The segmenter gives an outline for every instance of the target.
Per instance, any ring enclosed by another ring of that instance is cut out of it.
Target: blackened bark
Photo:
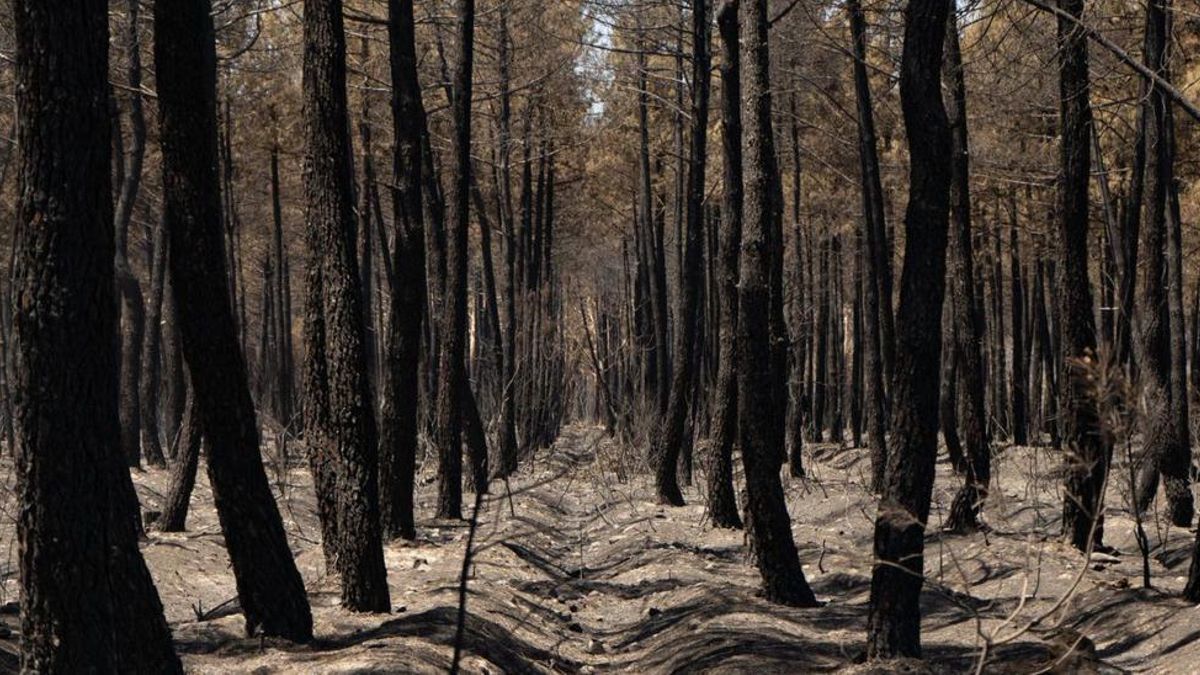
[[[380,497],[384,534],[388,537],[415,538],[413,498],[418,437],[418,400],[421,333],[426,299],[422,178],[422,138],[425,133],[425,112],[421,96],[415,49],[415,29],[412,0],[390,0],[388,29],[392,85],[393,165],[393,217],[396,229],[393,267],[397,276],[391,299],[387,337],[380,423]]]
[[[1059,317],[1058,344],[1060,359],[1058,431],[1067,454],[1063,516],[1063,533],[1081,552],[1102,544],[1102,500],[1112,445],[1102,436],[1095,403],[1091,398],[1086,377],[1086,364],[1095,360],[1096,332],[1088,269],[1088,247],[1091,110],[1090,106],[1087,37],[1076,23],[1059,16],[1057,30],[1060,79],[1061,170],[1058,194],[1059,282],[1051,297],[1057,298]],[[1059,0],[1058,6],[1078,21],[1083,9],[1083,0]]]
[[[1138,106],[1130,181],[1126,195],[1120,235],[1120,266],[1121,273],[1117,289],[1119,313],[1115,339],[1115,354],[1119,363],[1132,371],[1133,358],[1138,337],[1135,323],[1139,248],[1141,220],[1145,189],[1145,180],[1147,156],[1147,105]],[[1142,99],[1149,97],[1148,85],[1143,82]]]
[[[153,260],[150,283],[150,292],[141,353],[140,386],[142,441],[147,462],[153,466],[166,467],[160,434],[159,415],[159,391],[161,383],[161,348],[163,300],[165,289],[167,246],[165,225],[160,222],[154,229],[152,252]]]
[[[516,434],[516,409],[515,392],[516,366],[515,362],[517,329],[516,314],[516,259],[517,237],[511,191],[511,114],[509,24],[510,3],[502,3],[499,9],[499,79],[500,83],[499,148],[499,187],[500,211],[504,226],[505,272],[503,346],[501,377],[501,418],[497,474],[501,478],[509,476],[516,471],[518,464],[518,450]]]
[[[863,194],[865,245],[865,273],[867,277],[863,284],[864,363],[866,420],[872,472],[871,487],[874,492],[882,491],[887,461],[885,383],[886,377],[883,330],[890,325],[891,299],[883,294],[890,293],[891,283],[884,281],[884,274],[891,275],[886,259],[886,225],[870,89],[866,65],[866,31],[865,20],[859,0],[850,0],[848,4],[853,42],[855,87],[859,130],[859,147]]]
[[[945,262],[952,169],[952,136],[942,99],[940,74],[950,1],[942,0],[915,0],[908,3],[900,78],[901,100],[910,152],[910,193],[906,216],[906,243],[897,330],[895,378],[892,383],[892,419],[886,484],[875,524],[875,561],[872,578],[868,627],[869,658],[920,657],[920,595],[923,573],[924,532],[929,513],[937,449],[938,395],[942,309],[945,287]]]
[[[813,442],[824,442],[829,380],[829,337],[831,284],[829,270],[829,237],[822,232],[818,246],[819,296],[817,300],[815,357],[813,385]]]
[[[1144,460],[1138,477],[1135,499],[1137,509],[1145,510],[1157,491],[1159,473],[1162,478],[1167,499],[1167,513],[1172,522],[1180,526],[1190,525],[1194,510],[1189,478],[1190,460],[1185,397],[1178,401],[1177,392],[1186,363],[1176,363],[1175,334],[1182,326],[1182,316],[1173,315],[1172,269],[1175,265],[1173,246],[1169,246],[1175,224],[1169,222],[1169,198],[1174,182],[1174,136],[1171,103],[1161,88],[1152,87],[1145,101],[1147,167],[1146,182],[1146,219],[1141,229],[1140,249],[1144,255],[1138,266],[1145,274],[1138,286],[1137,321],[1140,331],[1137,353],[1139,371],[1146,402],[1142,423]],[[1147,2],[1143,53],[1147,66],[1169,81],[1169,20],[1165,0]]]
[[[325,374],[323,383],[306,376],[305,402],[306,435],[312,455],[329,457],[333,478],[318,475],[320,489],[332,489],[336,524],[334,566],[341,577],[342,605],[353,611],[387,612],[391,607],[383,559],[379,513],[377,437],[367,375],[363,301],[358,276],[346,88],[345,44],[341,0],[307,0],[303,22],[305,38],[304,87],[306,242],[312,267],[320,268],[317,289],[310,288],[306,312],[317,312],[321,329],[310,334],[315,339],[306,345],[308,366]]]
[[[99,0],[74,0],[47,4],[18,0],[14,2],[18,169],[18,201],[13,266],[16,418],[17,520],[21,599],[21,667],[23,672],[182,672],[152,579],[138,549],[132,505],[121,496],[133,491],[120,446],[115,278],[108,73],[108,4]]]
[[[946,78],[952,101],[948,111],[948,120],[951,126],[953,159],[952,168],[951,208],[953,232],[953,286],[958,357],[959,393],[961,404],[959,408],[959,431],[963,439],[967,468],[965,483],[954,498],[946,527],[952,531],[965,532],[978,528],[977,516],[987,495],[990,479],[990,448],[984,407],[985,387],[982,351],[984,339],[984,320],[976,297],[974,252],[972,241],[969,144],[967,126],[966,92],[956,13],[953,4],[948,19],[946,38]]]
[[[140,287],[127,262],[122,257],[117,264],[117,283],[120,299],[122,325],[120,336],[120,399],[119,414],[122,450],[129,467],[139,468],[141,464],[141,412],[139,380],[141,348],[145,319],[144,305]]]
[[[647,386],[660,415],[666,413],[669,403],[670,364],[667,341],[668,322],[665,262],[663,250],[662,223],[654,214],[649,142],[649,89],[645,39],[639,14],[637,59],[638,81],[639,158],[638,214],[641,224],[643,256],[648,268],[646,277],[649,330],[647,349]]]
[[[957,309],[954,304],[952,294],[948,294],[947,303],[943,310],[943,319],[942,342],[945,347],[942,352],[941,388],[939,398],[939,422],[951,465],[957,473],[966,473],[966,460],[958,427],[959,352],[955,321]]]
[[[179,333],[178,316],[169,270],[169,252],[165,263],[163,284],[164,288],[162,328],[162,354],[163,378],[161,390],[163,427],[168,458],[174,459],[174,451],[185,411],[186,401],[185,371]],[[165,242],[166,248],[170,249],[169,234]]]
[[[486,434],[480,414],[476,397],[468,383],[464,382],[463,391],[463,420],[464,432],[471,469],[471,485],[476,493],[484,494],[488,493],[489,473],[489,461]]]
[[[656,490],[660,503],[681,507],[684,502],[678,483],[677,468],[695,382],[696,348],[701,316],[700,309],[703,271],[702,251],[704,231],[704,202],[708,125],[710,54],[709,14],[706,0],[692,0],[693,56],[690,150],[686,191],[686,216],[684,253],[676,317],[675,346],[673,354],[674,367],[667,412],[655,437],[651,456],[655,466]]]
[[[764,595],[770,601],[788,605],[812,607],[818,603],[803,573],[792,534],[790,520],[779,474],[783,461],[781,420],[772,418],[777,405],[772,398],[770,307],[771,299],[771,253],[769,249],[774,184],[770,165],[774,160],[766,0],[752,0],[740,6],[742,34],[742,61],[747,67],[743,101],[743,152],[746,160],[744,180],[744,225],[740,263],[737,357],[738,383],[738,432],[747,485],[746,512],[752,550],[762,579]]]
[[[202,434],[193,391],[189,388],[185,412],[175,452],[175,461],[171,469],[171,480],[167,494],[164,499],[158,528],[164,532],[181,532],[185,530],[191,495],[193,491],[200,457]]]
[[[446,242],[446,286],[442,303],[444,308],[438,371],[440,380],[436,402],[435,448],[439,459],[437,513],[440,518],[461,519],[463,396],[467,386],[464,360],[466,343],[469,204],[472,82],[474,39],[474,0],[458,0],[457,8],[460,52],[453,79],[454,132],[452,136],[451,164],[452,172]]]
[[[164,194],[164,221],[170,240],[169,273],[179,321],[179,332],[203,432],[209,443],[207,469],[220,522],[233,568],[248,634],[274,635],[301,642],[312,638],[312,622],[303,582],[297,571],[261,460],[258,427],[228,289],[221,223],[221,195],[217,172],[216,55],[211,7],[205,0],[163,0],[155,4],[155,57],[157,69]]]
[[[1022,277],[1017,222],[1017,206],[1014,194],[1010,202],[1010,227],[1009,231],[1011,291],[1012,368],[1011,399],[1012,415],[1011,419],[1013,443],[1018,446],[1028,445],[1028,400],[1027,389],[1028,385],[1025,318],[1025,291]]]
[[[371,410],[375,409],[380,357],[378,343],[379,339],[375,328],[376,302],[375,273],[375,252],[384,223],[373,221],[372,195],[377,180],[374,165],[374,153],[371,123],[369,78],[365,77],[361,94],[361,106],[359,124],[359,136],[362,159],[362,178],[358,188],[359,207],[357,212],[359,225],[357,245],[358,275],[357,286],[362,297],[363,348],[368,389],[368,398]],[[370,42],[364,35],[361,40],[363,63],[370,63]]]
[[[140,190],[146,142],[146,129],[141,94],[141,72],[139,22],[139,2],[131,0],[127,4],[127,37],[128,79],[131,136],[128,161],[124,171],[114,215],[116,242],[116,281],[121,301],[121,320],[124,326],[120,333],[120,420],[123,451],[131,468],[140,466],[142,408],[139,375],[141,371],[145,308],[140,284],[130,265],[128,257],[128,237],[134,205]]]
[[[852,350],[849,379],[847,383],[848,389],[851,440],[854,448],[862,447],[863,413],[863,368],[864,364],[863,343],[863,287],[866,277],[863,273],[864,263],[864,250],[862,233],[856,233],[854,253],[855,264],[854,268],[851,330]]]
[[[712,440],[711,464],[708,469],[708,510],[716,527],[741,529],[742,521],[738,513],[734,487],[732,455],[737,433],[737,334],[738,312],[737,289],[739,268],[738,259],[741,241],[743,197],[741,144],[742,140],[738,0],[727,0],[718,9],[717,16],[722,48],[721,55],[722,112],[724,173],[721,232],[719,246],[719,285],[720,349],[718,361],[715,425]]]
[[[279,407],[275,412],[284,428],[290,428],[294,417],[295,403],[292,344],[292,324],[289,276],[283,233],[283,224],[279,169],[279,144],[276,138],[272,144],[270,161],[272,213],[273,218],[272,255],[274,259],[274,289],[275,324],[274,333],[277,342],[271,347],[275,350],[278,369],[273,387]]]

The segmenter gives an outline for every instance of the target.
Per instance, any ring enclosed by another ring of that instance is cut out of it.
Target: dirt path
[[[826,607],[802,610],[772,606],[757,597],[758,577],[744,556],[743,534],[710,527],[696,487],[684,489],[689,506],[670,510],[653,503],[653,491],[630,453],[618,449],[596,428],[570,427],[553,449],[542,453],[507,485],[497,482],[480,509],[465,634],[464,671],[477,673],[670,672],[825,672],[868,669],[854,664],[862,654],[869,590],[873,498],[863,488],[865,451],[825,446],[810,447],[809,480],[791,480],[788,491],[796,538],[808,578]],[[930,535],[926,560],[928,580],[924,601],[926,665],[938,672],[972,672],[990,637],[987,672],[1117,672],[1103,663],[1152,672],[1193,672],[1200,651],[1195,609],[1171,597],[1187,569],[1191,533],[1163,531],[1154,573],[1166,592],[1135,590],[1141,562],[1133,555],[1093,560],[1081,577],[1082,559],[1043,533],[1057,529],[1057,482],[1046,450],[1010,450],[997,456],[997,484],[986,514],[993,531],[969,537]],[[336,581],[325,574],[307,469],[296,465],[276,484],[289,533],[312,600],[318,640],[302,647],[244,638],[230,573],[205,480],[199,482],[186,535],[153,534],[145,550],[188,670],[200,673],[349,672],[446,672],[451,660],[457,616],[458,582],[468,529],[464,523],[420,521],[418,542],[389,544],[386,551],[394,610],[390,615],[355,615],[338,608]],[[1108,524],[1112,544],[1133,551],[1119,491],[1112,491]],[[168,480],[163,471],[135,475],[144,506],[154,509]],[[942,463],[935,500],[935,521],[946,510],[958,483]],[[420,477],[418,514],[432,512],[433,477],[428,466]],[[16,639],[0,632],[0,648],[13,651]],[[5,616],[0,603],[0,621],[15,628],[15,616]],[[4,601],[15,591],[10,569]],[[0,541],[11,542],[11,523],[0,534]],[[636,477],[619,482],[616,471]]]

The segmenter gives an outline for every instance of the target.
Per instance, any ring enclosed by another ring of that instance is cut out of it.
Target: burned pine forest
[[[1190,0],[5,0],[0,18],[0,673],[1193,673],[1200,661],[1200,514],[1200,9]]]

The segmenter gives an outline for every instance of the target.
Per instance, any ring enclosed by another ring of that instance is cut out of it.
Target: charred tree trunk
[[[334,567],[341,576],[342,606],[354,611],[388,612],[390,602],[382,551],[378,491],[378,463],[376,429],[368,382],[362,298],[358,275],[346,87],[345,46],[341,0],[306,0],[304,18],[305,51],[304,86],[306,244],[318,283],[307,290],[306,321],[320,327],[307,332],[306,359],[305,424],[309,451],[331,476],[318,477],[318,489],[334,491],[318,498],[330,506],[321,516],[335,518]]]
[[[380,431],[380,488],[383,528],[386,536],[412,539],[416,537],[413,508],[416,455],[418,451],[418,400],[421,333],[426,295],[422,181],[422,138],[425,134],[425,114],[418,77],[412,0],[390,0],[388,5],[390,58],[392,84],[393,174],[396,187],[393,193],[393,218],[396,229],[393,267],[398,277],[392,291],[387,337]]]
[[[221,228],[221,192],[217,173],[216,56],[213,22],[208,1],[201,0],[163,0],[155,4],[155,52],[163,164],[164,220],[170,237],[169,269],[179,322],[179,332],[203,431],[209,442],[208,472],[249,635],[275,635],[302,642],[312,638],[312,621],[303,583],[295,565],[261,460],[258,427],[229,294]]]
[[[960,362],[956,323],[957,308],[954,302],[953,294],[948,294],[943,311],[942,343],[945,347],[942,351],[941,387],[939,398],[939,422],[951,465],[955,472],[965,474],[967,469],[965,456],[959,430],[958,408],[959,374]]]
[[[882,491],[887,463],[885,384],[886,375],[883,332],[885,326],[890,326],[891,298],[883,295],[890,292],[890,280],[885,283],[884,274],[891,274],[884,249],[887,245],[885,216],[870,90],[866,64],[866,31],[865,20],[859,0],[850,0],[848,4],[853,39],[855,88],[858,114],[860,166],[862,172],[865,244],[866,249],[864,258],[866,279],[863,283],[863,299],[865,403],[868,443],[871,453],[872,491]]]
[[[162,348],[163,378],[161,392],[163,407],[162,411],[164,434],[168,456],[172,459],[186,406],[186,398],[185,371],[179,333],[179,321],[169,269],[169,231],[164,243],[167,248],[163,281],[164,287],[162,331]]]
[[[511,117],[510,66],[509,3],[502,3],[499,9],[499,80],[500,84],[499,147],[499,195],[504,231],[505,271],[503,346],[500,395],[501,417],[497,475],[502,478],[512,475],[518,467],[518,451],[515,422],[516,346],[516,251],[517,241],[511,191]]]
[[[16,417],[17,521],[21,599],[21,667],[24,672],[182,672],[151,576],[138,549],[134,505],[121,496],[133,494],[118,427],[118,373],[111,160],[111,125],[108,104],[108,5],[98,0],[73,0],[47,4],[17,0],[14,4],[18,171],[18,198],[13,265]]]
[[[461,519],[463,402],[467,385],[464,360],[466,341],[467,307],[467,269],[468,245],[472,82],[474,35],[474,0],[458,0],[457,10],[460,52],[453,79],[454,95],[452,103],[454,118],[451,155],[452,169],[446,242],[446,287],[443,299],[443,326],[439,336],[442,343],[438,369],[440,382],[437,393],[435,445],[439,459],[437,513],[440,518]]]
[[[186,528],[186,522],[198,467],[202,441],[202,433],[196,408],[194,393],[189,389],[185,413],[174,453],[176,458],[171,470],[171,480],[167,494],[164,500],[158,528],[164,532],[183,532]]]
[[[708,474],[708,508],[715,527],[742,528],[735,497],[732,454],[738,431],[737,415],[738,371],[737,365],[738,281],[743,208],[741,99],[738,2],[725,1],[718,9],[717,17],[722,47],[721,62],[724,187],[719,257],[720,349],[718,364],[715,423],[712,442],[712,456]]]
[[[133,210],[140,190],[146,142],[146,127],[141,95],[141,72],[139,22],[139,3],[132,0],[127,4],[128,56],[128,78],[131,140],[128,159],[115,209],[116,253],[116,281],[121,302],[121,319],[124,327],[120,332],[120,416],[122,447],[130,467],[140,467],[142,405],[140,397],[140,381],[143,332],[145,327],[145,307],[140,284],[129,263],[128,242]]]
[[[946,0],[917,0],[908,3],[900,78],[901,100],[910,154],[910,193],[906,216],[906,242],[897,328],[895,376],[891,386],[892,412],[888,470],[875,526],[874,548],[876,561],[873,568],[868,625],[868,654],[869,658],[921,657],[919,596],[922,587],[924,535],[930,507],[937,447],[938,384],[941,344],[941,318],[945,287],[945,262],[953,162],[952,135],[942,99],[940,77],[950,2]]]
[[[792,534],[790,520],[779,474],[783,458],[779,419],[772,419],[776,404],[772,401],[771,288],[771,236],[774,149],[770,94],[767,0],[751,0],[739,6],[742,29],[742,61],[748,68],[743,100],[743,149],[746,161],[744,181],[744,227],[740,261],[737,355],[738,385],[738,430],[747,485],[746,513],[752,551],[762,578],[764,595],[770,601],[788,605],[812,607],[818,603],[803,573]]]
[[[673,376],[668,407],[661,428],[655,435],[652,457],[655,465],[656,489],[660,503],[681,507],[684,503],[678,482],[677,468],[695,382],[696,346],[700,324],[701,287],[703,272],[702,250],[704,231],[704,202],[708,123],[710,54],[709,49],[709,15],[706,0],[692,0],[693,66],[690,155],[686,191],[686,229],[676,321]]]
[[[1060,246],[1058,262],[1059,286],[1050,296],[1056,298],[1060,316],[1059,361],[1060,369],[1058,430],[1067,452],[1063,522],[1064,534],[1081,552],[1102,544],[1103,536],[1101,508],[1112,448],[1101,432],[1095,402],[1090,397],[1086,375],[1087,363],[1095,361],[1096,331],[1088,270],[1088,194],[1091,168],[1090,139],[1092,116],[1089,99],[1089,86],[1087,37],[1071,20],[1061,16],[1058,20],[1059,68],[1060,72],[1061,176],[1059,189],[1058,224]],[[1083,0],[1059,0],[1059,7],[1078,20],[1083,11]]]
[[[1141,242],[1143,278],[1138,286],[1137,320],[1140,330],[1137,355],[1141,386],[1145,393],[1146,409],[1143,419],[1144,457],[1138,479],[1135,500],[1137,509],[1145,510],[1157,492],[1158,477],[1161,473],[1167,499],[1167,516],[1178,526],[1190,526],[1194,511],[1189,474],[1190,466],[1186,399],[1178,389],[1186,363],[1176,363],[1176,357],[1185,360],[1184,354],[1176,354],[1174,335],[1182,328],[1182,316],[1171,312],[1175,306],[1172,269],[1179,262],[1174,259],[1174,223],[1170,223],[1170,197],[1174,182],[1174,131],[1170,100],[1160,88],[1150,85],[1145,104],[1147,167],[1146,220],[1141,229]],[[1143,55],[1148,67],[1169,81],[1169,24],[1166,0],[1153,0],[1147,4]]]
[[[1025,316],[1025,291],[1022,277],[1017,222],[1017,205],[1015,195],[1010,202],[1010,226],[1009,231],[1011,291],[1012,302],[1011,313],[1012,347],[1012,381],[1011,385],[1012,399],[1012,437],[1014,445],[1023,446],[1028,444],[1028,400],[1027,389],[1028,385]]]
[[[141,429],[144,452],[148,463],[157,467],[166,467],[160,434],[159,413],[159,390],[161,383],[161,348],[163,300],[164,296],[167,258],[166,226],[160,221],[154,230],[152,249],[152,265],[150,285],[151,294],[148,305],[141,352],[140,394],[141,410]]]
[[[953,232],[953,287],[958,358],[960,406],[958,411],[961,434],[965,443],[966,471],[965,483],[953,500],[947,528],[959,532],[972,531],[978,527],[977,517],[987,496],[990,479],[990,448],[984,407],[985,389],[983,360],[984,322],[976,297],[974,252],[971,237],[970,165],[965,80],[959,42],[956,12],[952,3],[946,31],[946,78],[953,102],[948,111],[948,119],[951,126],[953,159],[952,170],[951,209]],[[996,346],[1003,351],[1002,343]]]

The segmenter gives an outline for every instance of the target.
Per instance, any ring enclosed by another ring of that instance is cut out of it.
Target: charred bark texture
[[[908,3],[900,78],[901,100],[910,153],[910,192],[906,215],[906,243],[897,326],[896,361],[892,392],[891,442],[885,486],[875,525],[875,563],[872,576],[868,625],[868,654],[870,658],[921,657],[919,596],[923,585],[924,534],[929,513],[937,449],[938,397],[942,310],[945,287],[945,266],[953,160],[951,131],[943,103],[940,84],[945,32],[951,3],[946,0],[912,0]]]
[[[76,0],[48,3],[17,0],[14,4],[18,167],[18,198],[14,254],[15,419],[18,508],[17,530],[21,596],[21,667],[23,672],[182,672],[152,579],[138,549],[134,492],[121,450],[118,411],[117,313],[108,82],[108,4],[100,0]]]
[[[769,65],[767,0],[751,0],[739,6],[742,29],[742,61],[748,70],[744,84],[742,149],[745,159],[744,192],[744,226],[741,246],[737,350],[739,442],[747,481],[746,513],[752,552],[762,578],[764,595],[770,601],[788,605],[811,607],[818,604],[807,582],[798,557],[780,476],[783,454],[782,420],[776,417],[777,403],[773,398],[771,311],[771,238],[774,180],[771,165],[774,161]]]
[[[217,173],[216,54],[211,8],[206,0],[163,0],[155,4],[155,41],[164,195],[164,222],[170,238],[169,264],[181,340],[201,426],[209,444],[207,468],[216,507],[235,576],[248,635],[273,635],[304,643],[312,638],[312,620],[303,582],[297,570],[262,463],[257,422],[228,287],[227,264],[222,232],[220,183]]]
[[[346,92],[345,42],[341,0],[309,0],[305,3],[304,120],[306,147],[304,181],[306,212],[306,241],[310,258],[310,279],[318,282],[307,289],[306,322],[319,325],[319,330],[306,331],[306,362],[311,372],[306,377],[305,406],[306,435],[310,454],[325,465],[318,469],[318,490],[333,491],[319,497],[326,505],[321,516],[334,519],[333,565],[341,578],[341,605],[353,611],[387,612],[391,607],[383,558],[379,511],[377,437],[368,380],[363,299],[359,284],[353,204],[353,181]]]

